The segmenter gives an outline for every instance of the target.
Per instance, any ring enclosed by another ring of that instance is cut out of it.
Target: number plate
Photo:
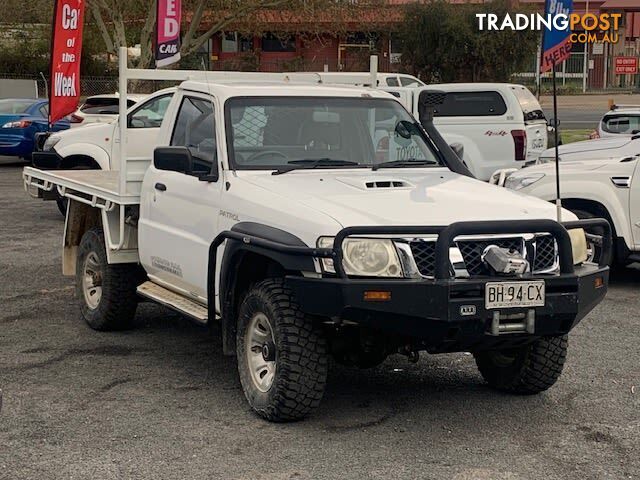
[[[491,282],[486,284],[485,289],[485,309],[493,309],[545,306],[545,285],[544,281],[531,281],[529,282]]]

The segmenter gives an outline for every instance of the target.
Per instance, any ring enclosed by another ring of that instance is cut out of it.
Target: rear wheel
[[[248,401],[255,412],[267,420],[277,422],[299,420],[309,415],[320,404],[326,383],[328,365],[325,339],[320,330],[300,310],[292,294],[280,279],[268,279],[254,285],[247,294],[240,307],[239,312],[236,348],[239,374],[243,390]]]
[[[90,327],[96,330],[121,330],[131,326],[137,307],[137,297],[136,290],[140,277],[140,270],[136,264],[108,264],[106,255],[104,235],[101,228],[96,227],[87,231],[83,236],[79,246],[76,267],[76,292],[81,304],[81,314]]]
[[[483,351],[474,353],[475,360],[481,374],[490,386],[499,390],[519,394],[536,394],[548,389],[557,381],[562,372],[566,357],[568,342],[568,335],[552,337],[543,337],[526,346],[507,350]]]

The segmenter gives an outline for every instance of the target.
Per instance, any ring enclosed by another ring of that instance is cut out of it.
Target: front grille
[[[460,251],[467,271],[470,276],[483,276],[490,275],[490,271],[483,262],[481,256],[485,249],[490,245],[496,245],[502,248],[515,250],[522,253],[523,241],[522,237],[511,237],[507,238],[498,238],[479,240],[462,240],[455,243]],[[527,243],[535,247],[529,251],[535,255],[532,264],[534,272],[545,271],[553,268],[556,263],[557,252],[555,239],[550,235],[540,235],[532,242]],[[433,276],[435,272],[435,241],[416,240],[409,243],[418,271],[424,276]]]
[[[419,272],[424,276],[433,276],[435,272],[435,242],[418,240],[410,243],[411,250]]]
[[[535,244],[535,255],[533,265],[534,271],[543,271],[548,270],[554,267],[556,260],[556,243],[554,238],[550,235],[545,235],[536,237]]]

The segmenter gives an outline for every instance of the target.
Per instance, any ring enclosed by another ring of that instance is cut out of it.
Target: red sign
[[[176,62],[180,60],[180,36],[181,14],[181,0],[157,0],[157,9],[156,50],[155,55],[157,67],[165,66]]]
[[[56,0],[53,27],[51,69],[49,102],[50,106],[49,121],[53,123],[76,110],[80,95],[80,63],[81,59],[84,6],[85,0]]]
[[[634,74],[638,73],[638,57],[619,56],[615,58],[615,74],[619,75],[628,74]]]

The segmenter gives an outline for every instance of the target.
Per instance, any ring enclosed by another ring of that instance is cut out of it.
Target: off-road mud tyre
[[[527,395],[539,393],[546,390],[556,383],[562,372],[566,357],[568,345],[568,336],[543,337],[525,346],[514,349],[497,351],[481,351],[473,353],[479,370],[486,382],[493,388],[510,393]]]
[[[327,378],[328,362],[326,340],[321,329],[302,313],[290,289],[286,288],[282,279],[268,279],[252,285],[239,307],[236,343],[239,376],[244,393],[252,409],[263,418],[275,422],[295,421],[305,418],[317,408],[323,396]],[[263,338],[270,349],[267,355],[259,346]],[[265,361],[265,367],[260,371],[260,357]],[[266,366],[272,357],[272,368]],[[260,332],[267,332],[262,337]]]
[[[107,260],[103,230],[99,227],[94,227],[85,232],[79,245],[76,266],[76,294],[80,303],[82,316],[92,329],[103,331],[120,330],[131,328],[138,303],[136,291],[137,286],[140,282],[140,268],[135,264],[108,264]],[[90,292],[89,276],[92,283],[100,287],[100,292],[98,300]],[[95,270],[92,275],[87,272],[88,267]]]

